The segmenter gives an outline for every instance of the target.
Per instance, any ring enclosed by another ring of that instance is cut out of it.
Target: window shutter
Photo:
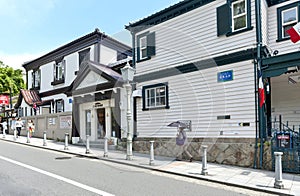
[[[32,88],[34,88],[35,79],[34,70],[31,74],[32,79],[31,77],[32,86],[31,84]]]
[[[231,31],[230,23],[231,19],[231,17],[230,8],[228,4],[225,4],[217,8],[217,36],[225,35]]]
[[[156,54],[155,41],[155,32],[153,32],[147,35],[147,56],[150,57],[155,55]]]
[[[141,60],[140,59],[141,54],[140,53],[140,39],[138,36],[137,41],[137,47],[136,48],[137,52],[136,50],[137,56],[137,61]]]
[[[62,78],[64,81],[65,77],[65,70],[66,62],[64,59],[62,62]]]
[[[53,67],[53,81],[56,81],[56,64],[54,62]]]

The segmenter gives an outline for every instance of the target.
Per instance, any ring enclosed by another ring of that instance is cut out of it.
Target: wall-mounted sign
[[[104,107],[103,106],[103,104],[99,102],[95,103],[93,107],[96,108]]]
[[[217,77],[218,77],[217,81],[218,79],[218,82],[224,82],[233,80],[233,70],[227,70],[229,71],[218,72]]]
[[[7,95],[0,95],[0,104],[7,105],[9,104],[9,96]]]
[[[72,128],[72,116],[61,116],[60,119],[60,129],[68,129]]]

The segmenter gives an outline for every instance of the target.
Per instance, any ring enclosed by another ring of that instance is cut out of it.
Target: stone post
[[[90,152],[90,148],[89,135],[86,135],[86,152],[84,153],[89,154]]]
[[[275,179],[274,188],[276,188],[280,189],[284,188],[284,186],[282,182],[282,166],[281,157],[283,153],[281,152],[274,152],[275,158]]]
[[[43,146],[47,146],[46,137],[47,139],[46,135],[46,131],[44,131],[43,134]]]
[[[64,150],[68,150],[69,149],[68,146],[68,139],[69,133],[65,133],[65,143]]]
[[[202,162],[202,170],[201,174],[204,175],[208,175],[207,166],[207,146],[203,145],[205,146],[202,146],[203,151]]]
[[[150,158],[149,165],[154,165],[154,141],[150,141]]]
[[[30,133],[28,129],[27,134],[27,143],[30,143]]]
[[[104,139],[104,152],[103,157],[108,157],[108,139],[106,136]]]

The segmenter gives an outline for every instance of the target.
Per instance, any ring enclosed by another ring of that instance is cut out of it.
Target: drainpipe
[[[255,8],[256,16],[256,30],[257,48],[257,68],[261,70],[262,59],[261,56],[262,39],[261,28],[261,0],[256,0],[256,5],[255,3],[256,9]],[[263,160],[263,151],[264,147],[263,138],[263,130],[264,128],[263,124],[264,120],[263,119],[263,107],[260,107],[258,103],[257,105],[259,118],[259,128],[260,146],[259,167],[262,168]],[[258,79],[256,76],[256,81],[258,81]],[[256,89],[257,94],[258,93],[258,89]],[[259,97],[259,96],[260,95],[256,96]]]

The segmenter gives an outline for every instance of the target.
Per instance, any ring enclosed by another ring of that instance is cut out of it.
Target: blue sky
[[[179,2],[181,0],[129,0],[125,1],[119,0],[29,0],[0,0],[0,22],[1,26],[0,35],[0,60],[6,64],[15,68],[21,68],[22,63],[36,58],[80,37],[92,32],[95,28],[99,28],[103,32],[124,42],[129,42],[129,33],[123,27],[131,22],[134,22],[172,5]]]

